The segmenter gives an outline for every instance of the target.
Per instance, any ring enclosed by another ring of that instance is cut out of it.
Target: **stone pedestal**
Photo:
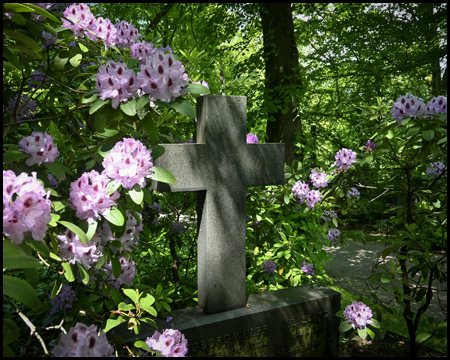
[[[251,295],[246,307],[211,315],[207,315],[198,307],[174,311],[168,315],[174,318],[168,323],[164,320],[158,320],[159,332],[167,328],[172,328],[180,330],[188,341],[188,356],[224,356],[228,357],[279,356],[297,357],[314,356],[338,356],[339,344],[339,319],[334,314],[340,310],[341,295],[337,291],[315,284],[311,284],[277,291]],[[119,327],[111,330],[109,335],[123,335],[126,343],[153,336],[155,329],[142,323],[143,327],[138,337],[124,327]]]

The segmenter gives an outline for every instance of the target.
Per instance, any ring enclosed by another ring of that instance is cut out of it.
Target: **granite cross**
[[[247,187],[282,184],[284,179],[284,144],[246,144],[246,97],[209,95],[197,98],[197,144],[163,144],[166,152],[155,161],[155,165],[167,169],[176,177],[176,184],[168,184],[154,181],[153,189],[162,192],[198,191],[198,304],[206,314],[213,314],[244,307],[246,303],[246,201]]]

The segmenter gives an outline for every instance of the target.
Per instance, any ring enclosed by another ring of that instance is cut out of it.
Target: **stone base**
[[[158,320],[159,332],[167,328],[172,328],[180,330],[188,341],[188,356],[225,356],[229,357],[278,356],[302,357],[307,356],[339,356],[339,319],[334,314],[340,310],[341,294],[319,284],[309,284],[292,288],[258,294],[254,294],[249,297],[247,307],[207,316],[200,308],[196,307],[174,311],[169,314],[173,319],[168,323],[164,320]],[[109,336],[123,336],[126,343],[153,336],[155,329],[142,323],[141,333],[137,336],[123,327],[117,327],[108,332]]]

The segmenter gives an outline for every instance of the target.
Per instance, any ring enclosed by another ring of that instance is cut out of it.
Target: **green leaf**
[[[359,329],[357,329],[358,335],[362,338],[360,339],[365,339],[367,336],[367,330],[366,328],[362,329],[357,328]]]
[[[64,274],[66,278],[69,282],[71,282],[75,281],[75,275],[72,267],[70,263],[66,262],[63,262],[62,265],[65,270]]]
[[[3,275],[3,294],[13,298],[22,303],[28,307],[33,310],[37,310],[39,307],[39,301],[35,291],[31,285],[25,280],[10,276],[6,275]]]
[[[186,89],[187,89],[188,92],[192,94],[210,94],[210,90],[205,86],[200,84],[189,84]]]
[[[119,316],[115,319],[107,319],[106,324],[106,325],[103,331],[106,333],[106,332],[119,325],[123,322],[125,321],[122,316]]]
[[[136,304],[138,300],[137,293],[135,290],[131,289],[122,289],[123,293],[127,296]]]
[[[112,207],[109,214],[107,215],[103,215],[106,220],[111,223],[115,225],[120,227],[121,226],[124,224],[124,217],[120,210],[116,207]]]
[[[380,324],[377,319],[372,318],[371,321],[374,322],[370,325],[376,328],[380,328],[381,325]]]
[[[82,281],[84,285],[88,285],[89,283],[89,274],[83,266],[78,263],[76,263],[77,266],[80,272],[82,277]]]
[[[338,222],[337,218],[333,217],[332,220],[333,223],[335,227],[338,227]]]
[[[134,203],[138,204],[139,206],[142,202],[144,197],[144,194],[140,185],[139,184],[135,184],[133,188],[129,190],[129,194]]]
[[[143,349],[143,350],[148,352],[151,351],[151,350],[146,342],[142,340],[137,340],[139,341],[135,341],[134,346],[137,348]]]
[[[381,282],[384,283],[390,283],[392,281],[392,277],[388,275],[381,275]]]
[[[73,172],[66,166],[61,163],[57,162],[50,163],[46,162],[42,163],[52,174],[58,178],[58,179],[63,180],[65,179],[65,174],[67,173],[73,176]]]
[[[58,19],[53,15],[47,11],[38,6],[28,3],[27,2],[26,6],[32,9],[33,12],[43,16],[49,19],[58,23],[61,23],[61,20]]]
[[[11,51],[11,50],[7,48],[9,47],[3,46],[3,55],[13,66],[15,68],[20,71],[22,70],[22,65],[20,64],[19,57]]]
[[[394,134],[392,130],[389,130],[387,134],[386,135],[387,138],[390,139],[394,136]]]
[[[109,101],[107,100],[105,100],[97,99],[91,106],[89,109],[89,114],[91,115],[101,108],[102,107]]]
[[[365,329],[370,337],[373,339],[375,338],[375,334],[370,328],[366,327],[366,329]]]
[[[5,163],[9,163],[25,158],[29,157],[29,154],[27,154],[21,151],[17,150],[12,150],[3,154],[3,162]]]
[[[77,67],[79,66],[82,59],[82,54],[77,54],[71,58],[70,59],[69,61],[72,66],[73,67]]]
[[[62,50],[55,56],[54,61],[55,68],[59,70],[62,70],[68,61],[69,59],[69,52],[66,50]]]
[[[164,182],[170,184],[175,184],[176,180],[174,176],[167,170],[159,167],[153,166],[155,167],[152,167],[153,174],[152,179],[156,181]]]
[[[20,336],[20,332],[18,327],[16,323],[11,319],[5,319],[4,317],[3,322],[3,342],[4,346],[9,344],[17,340]],[[5,357],[5,355],[3,352],[3,356]]]
[[[343,333],[344,333],[352,328],[352,325],[350,323],[346,322],[341,322],[339,327],[339,331]]]
[[[158,129],[152,118],[150,114],[147,114],[144,118],[140,120],[140,123],[146,132],[148,136],[149,140],[152,145],[157,145],[159,141],[159,134]]]
[[[161,156],[165,153],[165,149],[163,146],[157,145],[153,145],[151,148],[152,153],[151,154],[151,155],[154,161],[155,160]]]
[[[119,303],[118,308],[119,310],[124,311],[129,311],[135,309],[135,306],[132,304],[125,304],[124,302],[120,302],[122,303]]]
[[[3,269],[21,269],[39,267],[39,261],[32,257],[26,254],[19,246],[12,242],[7,240],[3,240]]]
[[[154,309],[150,306],[155,302],[155,298],[151,295],[149,294],[145,294],[145,296],[141,298],[140,303],[141,307],[145,310],[150,313],[154,312]]]
[[[17,31],[9,30],[3,28],[3,33],[8,36],[18,41],[27,46],[32,50],[38,53],[42,50],[41,46],[35,41],[31,38]]]
[[[120,107],[121,109],[126,115],[131,116],[135,116],[136,114],[136,100],[132,99],[128,101],[120,104]]]
[[[89,243],[89,241],[86,235],[83,230],[82,231],[79,227],[72,223],[66,221],[58,220],[57,222],[64,226],[74,233],[78,236],[80,241],[85,244]]]
[[[117,279],[121,274],[122,269],[121,266],[120,261],[116,256],[112,256],[111,259],[112,268],[114,277]]]
[[[187,100],[182,98],[178,98],[178,99],[168,104],[171,107],[183,115],[193,119],[196,117],[196,111],[192,104]]]
[[[103,138],[109,138],[114,136],[118,134],[119,132],[119,130],[113,129],[103,129],[102,131],[98,131],[97,134],[98,137]]]
[[[136,110],[140,110],[141,109],[150,102],[150,100],[148,96],[142,96],[137,100],[136,105]]]
[[[417,344],[420,344],[424,342],[433,335],[430,333],[418,333],[415,340]]]
[[[284,200],[285,204],[289,204],[289,195],[287,194],[284,195]]]
[[[424,131],[423,132],[423,138],[427,141],[429,141],[433,139],[435,135],[435,132],[432,130],[426,130]]]

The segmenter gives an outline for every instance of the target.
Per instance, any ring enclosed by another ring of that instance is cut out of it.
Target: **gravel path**
[[[381,253],[387,246],[381,243],[369,242],[365,244],[355,241],[349,241],[348,245],[344,246],[332,247],[323,247],[334,259],[326,264],[326,271],[329,276],[335,279],[334,285],[338,286],[355,294],[368,294],[368,288],[365,287],[367,278],[372,272],[372,266],[376,263],[378,258],[381,259]],[[442,321],[446,319],[447,309],[447,283],[440,284],[436,281],[433,287],[438,289],[434,294],[429,308],[425,315],[435,317],[437,321]],[[384,301],[388,301],[390,299],[389,295],[385,290],[379,289],[376,294]],[[386,260],[388,265],[395,259],[393,256],[388,256]],[[393,286],[390,284],[385,284],[379,283],[369,285],[384,286]],[[401,281],[394,280],[397,286],[401,287]]]

